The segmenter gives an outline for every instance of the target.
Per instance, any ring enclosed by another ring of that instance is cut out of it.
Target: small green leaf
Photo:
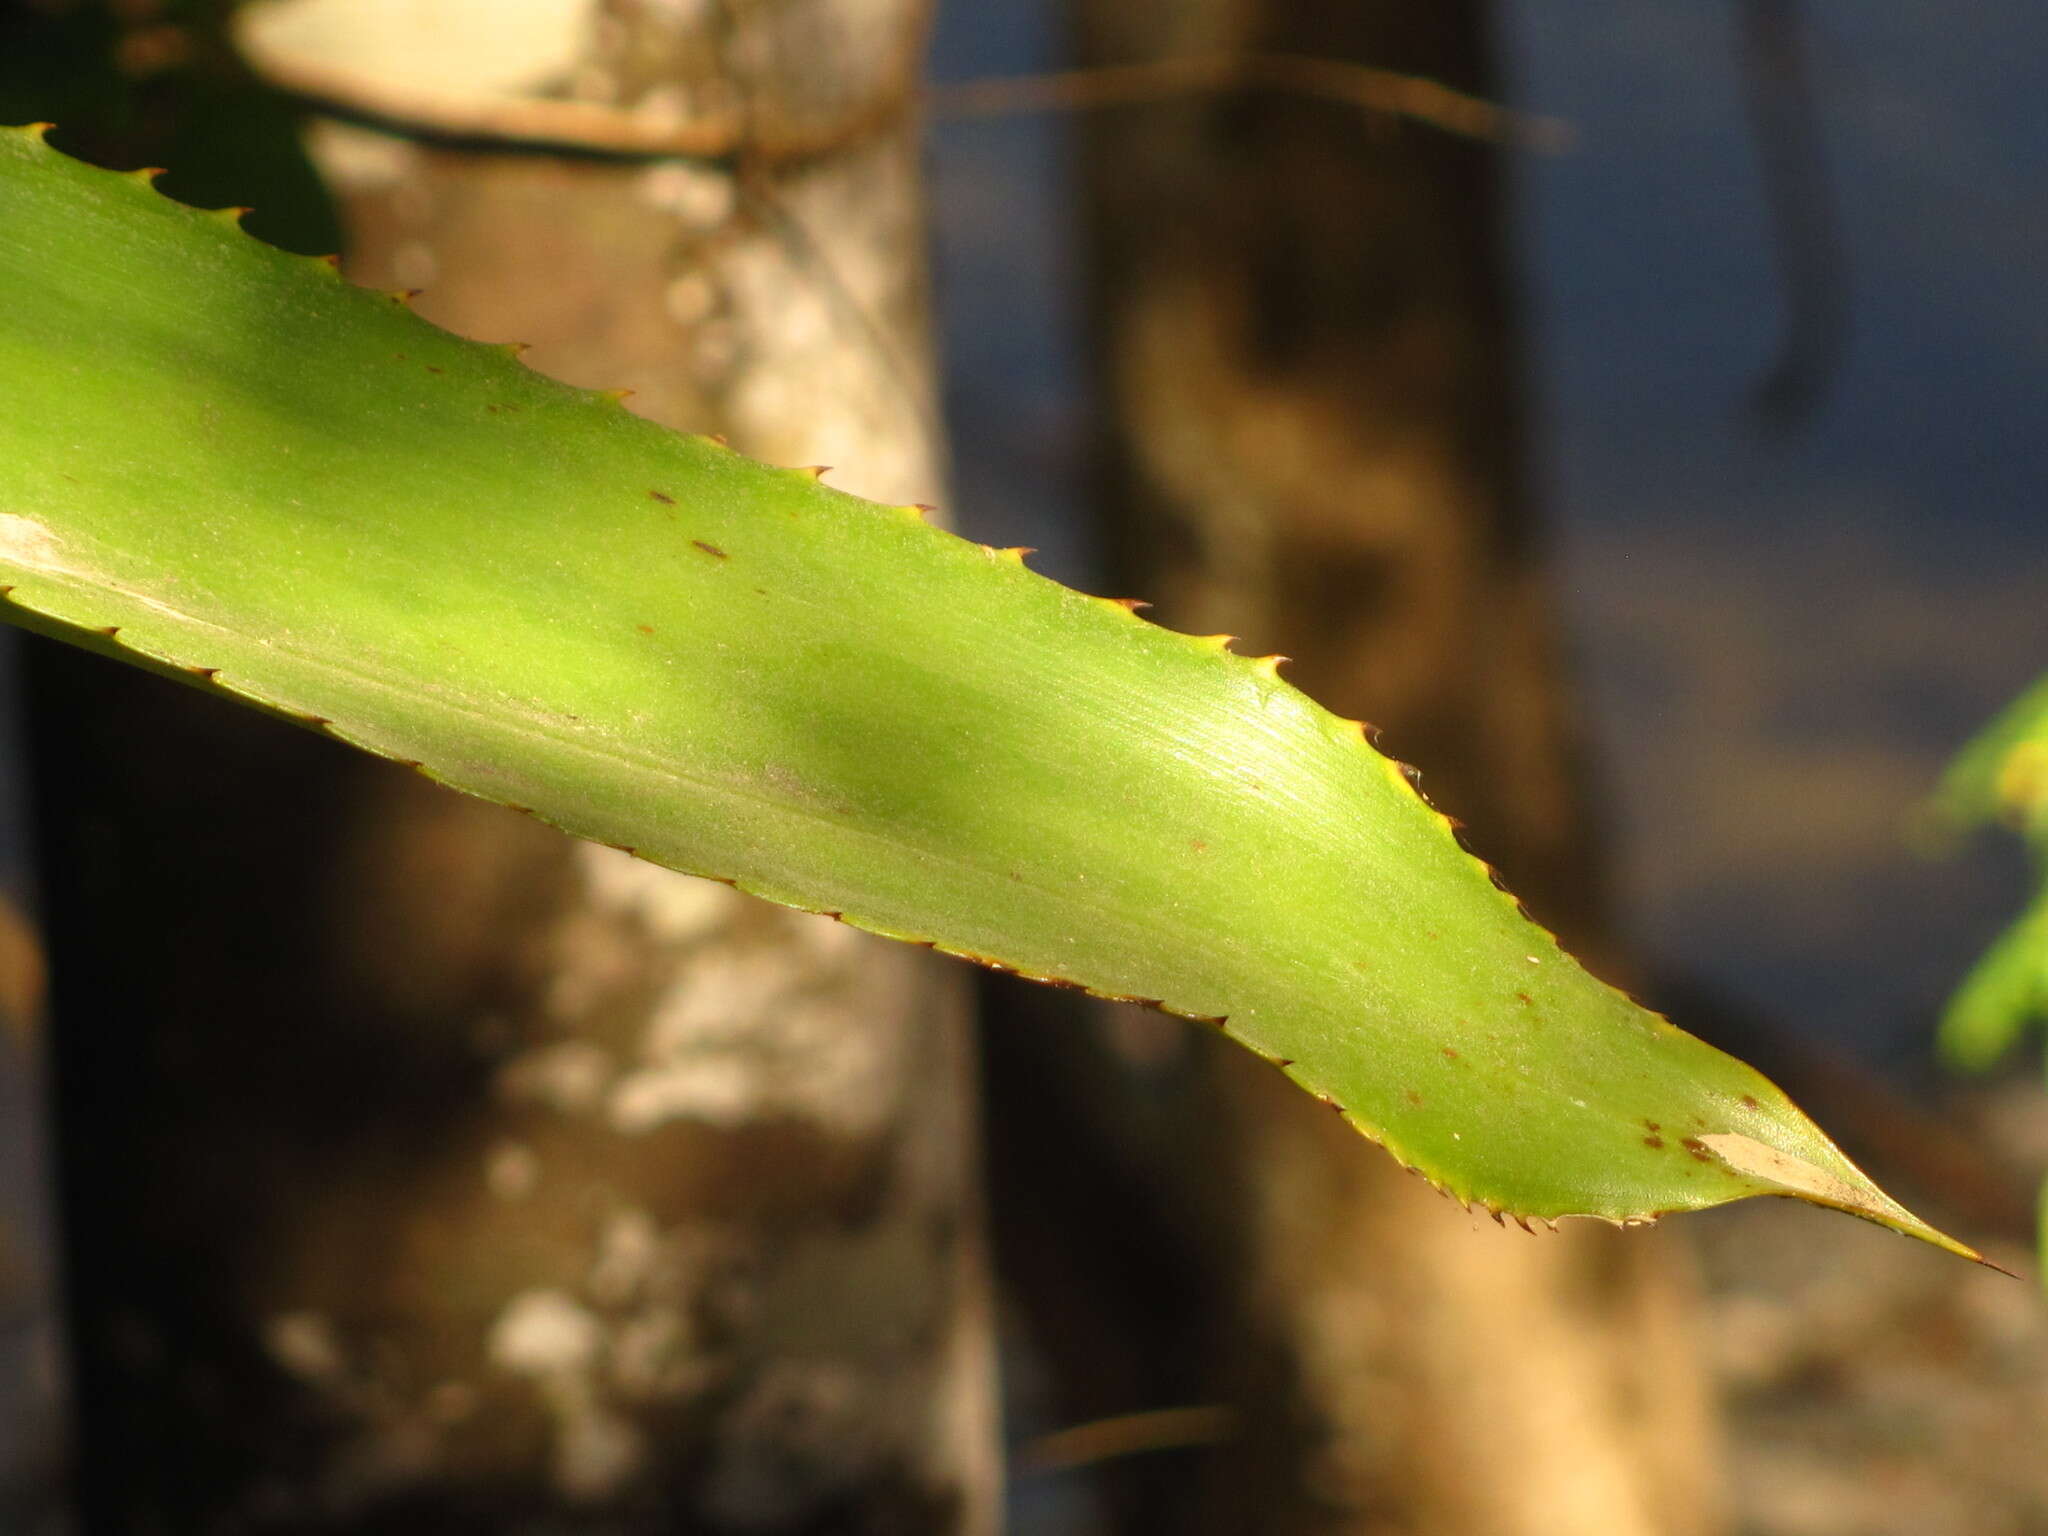
[[[1969,1256],[1881,1193],[1770,1083],[1589,976],[1519,911],[1355,723],[1331,716],[1257,662],[1039,578],[1020,559],[928,527],[912,509],[880,507],[634,418],[613,399],[549,382],[498,349],[440,333],[405,308],[123,178],[57,156],[32,131],[0,132],[0,588],[17,622],[249,701],[591,838],[879,933],[1217,1024],[1459,1200],[1523,1219],[1583,1214],[1625,1223],[1767,1193],[1838,1207]]]
[[[1938,1025],[1937,1043],[1944,1059],[1954,1068],[1970,1072],[1988,1070],[2022,1036],[2028,1023],[2048,1012],[2048,892],[2044,892],[1977,962],[1949,1002]]]
[[[1942,777],[1928,810],[1937,823],[1958,833],[2000,820],[2036,837],[2048,836],[2048,677],[2043,677],[2004,710],[1959,752]]]

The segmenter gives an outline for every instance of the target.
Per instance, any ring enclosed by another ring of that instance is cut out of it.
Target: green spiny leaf
[[[1523,1219],[1585,1214],[1623,1222],[1769,1193],[1829,1204],[1969,1255],[1882,1194],[1774,1086],[1590,977],[1504,897],[1392,762],[1257,661],[1144,623],[1120,605],[1060,588],[1002,552],[633,417],[614,400],[539,378],[499,349],[442,334],[404,308],[124,178],[59,157],[31,130],[0,134],[0,587],[17,622],[243,699],[585,836],[873,931],[1218,1024],[1458,1199]]]

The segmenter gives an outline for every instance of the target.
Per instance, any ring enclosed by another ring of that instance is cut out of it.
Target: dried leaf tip
[[[831,471],[832,466],[826,465],[806,465],[794,467],[792,472],[802,476],[806,476],[815,481],[822,481],[824,476]]]
[[[156,181],[166,173],[165,168],[153,166],[146,166],[124,173],[126,178],[144,186],[153,186]]]
[[[1282,664],[1290,662],[1293,658],[1275,653],[1254,659],[1253,666],[1259,674],[1273,681],[1279,681],[1279,670]]]
[[[1199,646],[1220,653],[1228,653],[1238,637],[1231,634],[1220,633],[1188,637]]]
[[[1101,599],[1106,603],[1134,614],[1141,610],[1148,609],[1153,606],[1149,601],[1133,598],[1112,597]]]
[[[622,405],[636,393],[633,389],[622,387],[596,391],[598,397],[611,404]]]

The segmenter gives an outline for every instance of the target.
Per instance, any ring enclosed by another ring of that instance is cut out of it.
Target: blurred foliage
[[[2048,1023],[2048,677],[2043,677],[1962,750],[1945,775],[1931,807],[1936,824],[1953,835],[1996,823],[2014,830],[2029,847],[2036,889],[2021,913],[1973,967],[1951,999],[1938,1025],[1937,1040],[1942,1059],[1961,1071],[1984,1071],[2000,1060],[2035,1021]],[[2048,1180],[2044,1180],[2039,1200],[2041,1220],[2037,1229],[2042,1280],[2048,1285]]]
[[[2048,678],[2044,678],[2012,705],[1961,752],[1944,777],[1931,808],[1940,827],[1957,834],[1992,824],[2007,826],[2024,838],[2033,857],[2037,888],[2026,908],[1969,973],[1945,1011],[1937,1034],[1942,1055],[1952,1066],[1976,1072],[1992,1065],[2009,1050],[2033,1020],[2048,1020]]]

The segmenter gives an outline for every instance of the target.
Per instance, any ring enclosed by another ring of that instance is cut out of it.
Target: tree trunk
[[[1154,600],[1166,625],[1245,636],[1241,650],[1293,655],[1292,679],[1337,712],[1373,720],[1538,915],[1598,965],[1606,953],[1578,762],[1543,589],[1524,468],[1519,345],[1505,267],[1498,151],[1340,106],[1261,92],[1101,113],[1086,135],[1108,488],[1125,530],[1122,590]],[[1240,1432],[1192,1478],[1185,1527],[1222,1533],[1701,1533],[1717,1529],[1711,1416],[1688,1330],[1685,1259],[1657,1238],[1569,1224],[1561,1236],[1495,1231],[1411,1178],[1250,1056],[1158,1021],[1122,1018],[1070,1079],[1117,1079],[1151,1114],[1075,1112],[1096,1127],[1108,1161],[1157,1202],[1211,1307],[1165,1377],[1173,1394],[1240,1404]],[[1484,94],[1495,90],[1480,4],[1319,6],[1301,0],[1103,0],[1081,8],[1086,63],[1241,50],[1317,56],[1397,69]]]
[[[969,1053],[958,978],[924,954],[633,861],[259,719],[77,658],[46,658],[42,702],[69,727],[45,737],[69,1218],[84,1416],[88,1532],[981,1532],[993,1529],[998,1472]],[[340,202],[358,281],[428,289],[421,312],[469,335],[533,343],[528,362],[579,384],[637,389],[636,408],[778,461],[835,463],[834,484],[893,501],[938,499],[917,164],[902,71],[921,47],[921,7],[889,0],[692,9],[578,1],[494,8],[489,35],[435,27],[464,6],[370,7],[313,0],[254,16],[246,37],[260,67],[384,126],[315,117],[308,144]],[[696,160],[595,154],[576,134],[647,123],[723,126],[728,142]],[[514,117],[540,102],[545,147],[507,153],[492,123],[455,130],[435,113],[482,97]]]

